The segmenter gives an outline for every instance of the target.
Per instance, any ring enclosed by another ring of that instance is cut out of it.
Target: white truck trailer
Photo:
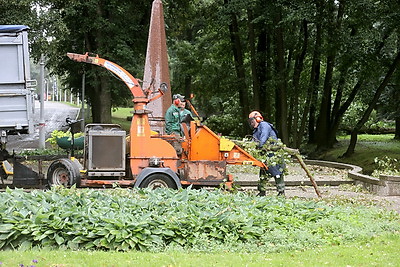
[[[7,135],[18,134],[28,134],[34,131],[33,119],[34,105],[34,88],[37,83],[30,78],[30,66],[28,42],[28,31],[29,27],[22,25],[0,25],[0,138],[0,149],[4,148],[7,139]]]

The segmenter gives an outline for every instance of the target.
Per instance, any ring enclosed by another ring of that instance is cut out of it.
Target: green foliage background
[[[388,130],[385,120],[392,120],[389,125],[393,131],[395,119],[399,130],[398,95],[399,72],[396,59],[399,52],[399,2],[394,0],[373,1],[367,0],[345,1],[325,1],[203,0],[188,1],[178,0],[163,0],[171,77],[172,93],[195,94],[193,102],[212,130],[226,136],[242,137],[250,132],[246,124],[247,115],[250,110],[256,109],[261,111],[265,119],[273,123],[281,134],[281,138],[287,146],[297,148],[306,143],[317,144],[316,149],[320,152],[335,145],[337,132],[343,129],[347,131],[353,130],[369,106],[373,108],[372,119],[366,123],[366,129]],[[48,69],[63,81],[63,87],[71,88],[76,94],[80,93],[82,73],[86,73],[87,99],[91,106],[93,122],[111,122],[111,107],[130,106],[132,97],[122,82],[98,67],[72,62],[64,55],[68,52],[83,53],[87,51],[118,63],[138,78],[142,77],[145,58],[151,7],[151,1],[81,0],[72,1],[50,0],[0,0],[1,24],[26,24],[30,26],[31,53],[37,61],[42,53],[46,56]],[[371,102],[390,66],[395,63],[395,69],[377,102]],[[355,151],[349,150],[348,156]]]

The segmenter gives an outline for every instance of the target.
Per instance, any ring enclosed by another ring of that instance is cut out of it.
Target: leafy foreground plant
[[[54,188],[48,191],[33,191],[29,193],[18,190],[7,189],[5,193],[0,194],[0,249],[11,248],[27,249],[33,247],[100,250],[127,250],[158,251],[188,249],[192,251],[238,251],[242,252],[251,251],[269,252],[308,248],[326,244],[342,244],[350,241],[367,240],[385,233],[397,233],[400,229],[400,218],[399,214],[370,207],[347,204],[334,204],[323,201],[316,201],[270,197],[255,197],[244,193],[228,194],[221,191],[189,190],[174,191],[165,189],[149,190],[127,190],[123,189],[105,190],[83,190]]]

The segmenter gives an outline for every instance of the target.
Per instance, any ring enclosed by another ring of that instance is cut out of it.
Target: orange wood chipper
[[[96,56],[68,53],[68,57],[75,61],[89,63],[103,67],[112,72],[122,80],[130,90],[133,95],[133,115],[129,136],[117,125],[109,124],[88,124],[85,129],[85,140],[83,165],[74,158],[56,160],[50,166],[47,173],[47,179],[50,184],[60,184],[68,186],[75,184],[80,187],[95,187],[110,186],[116,183],[120,186],[149,187],[153,188],[160,187],[178,188],[189,185],[200,186],[217,186],[224,182],[229,187],[233,181],[232,176],[227,174],[226,168],[228,164],[243,165],[250,165],[267,168],[264,164],[253,157],[248,153],[228,139],[221,138],[207,127],[195,119],[188,124],[182,123],[184,137],[156,133],[150,129],[149,116],[152,111],[146,108],[147,104],[162,96],[165,90],[164,85],[157,89],[159,94],[151,98],[148,97],[155,94],[149,90],[143,90],[138,80],[120,66],[112,62]]]

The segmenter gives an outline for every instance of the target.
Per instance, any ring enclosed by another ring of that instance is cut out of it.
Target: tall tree
[[[246,79],[246,74],[244,62],[244,50],[240,34],[238,19],[235,11],[228,11],[229,17],[230,15],[229,29],[231,44],[237,78],[238,89],[240,108],[242,117],[242,121],[246,121],[248,115],[250,111],[249,102],[248,91]],[[230,0],[224,0],[225,5],[227,5],[229,10]]]
[[[324,148],[328,146],[327,141],[330,130],[331,120],[331,111],[334,68],[336,63],[336,59],[338,50],[338,45],[337,40],[341,30],[344,13],[344,1],[339,1],[337,8],[334,0],[328,1],[326,6],[328,18],[327,24],[329,28],[327,29],[330,33],[327,40],[328,44],[326,62],[326,68],[323,88],[321,96],[321,101],[317,123],[316,134],[316,142],[319,149]],[[337,9],[335,13],[335,7]]]
[[[37,19],[36,14],[32,8],[34,4],[34,0],[0,0],[0,13],[1,15],[0,20],[0,24],[5,25],[12,25],[19,24],[23,25],[32,26],[32,23]]]
[[[282,26],[282,11],[280,7],[277,7],[274,14],[273,21],[276,26],[274,32],[274,36],[276,59],[275,66],[276,70],[275,75],[276,73],[278,79],[278,83],[275,89],[276,121],[278,130],[281,138],[284,143],[288,143],[289,140],[287,124],[287,73],[285,61],[285,55],[284,30]]]
[[[304,19],[300,28],[299,41],[298,47],[300,47],[295,59],[295,64],[294,68],[292,81],[293,87],[293,93],[291,99],[291,106],[289,116],[289,118],[293,118],[293,120],[289,120],[288,124],[288,128],[292,130],[290,133],[292,141],[290,144],[295,147],[299,147],[301,139],[298,137],[299,133],[298,129],[299,129],[300,116],[299,115],[300,95],[301,91],[300,86],[300,77],[304,67],[304,62],[306,55],[308,47],[308,40],[309,36],[308,31],[308,22]]]
[[[315,29],[314,45],[312,53],[310,75],[305,103],[303,110],[303,114],[300,125],[299,132],[296,144],[296,147],[298,147],[302,140],[302,136],[305,131],[307,120],[308,115],[308,143],[315,143],[315,136],[316,112],[317,108],[316,107],[319,91],[320,80],[321,66],[321,62],[322,30],[322,21],[324,16],[323,9],[322,1],[318,0],[315,1],[316,15],[313,20]]]
[[[347,157],[351,156],[354,152],[357,141],[357,137],[359,132],[361,128],[365,123],[368,119],[372,111],[375,107],[383,91],[388,84],[393,74],[400,64],[400,51],[399,51],[389,68],[384,78],[379,86],[376,91],[373,97],[370,101],[368,107],[363,114],[361,118],[357,123],[353,130],[352,130],[350,143],[347,150],[343,156]]]
[[[135,76],[142,74],[147,35],[142,33],[147,31],[151,6],[147,1],[138,1],[133,6],[130,1],[80,0],[71,2],[58,0],[40,0],[39,3],[46,8],[42,9],[42,15],[46,29],[45,36],[48,41],[45,49],[41,49],[46,53],[49,68],[55,73],[64,78],[64,83],[78,92],[81,85],[81,77],[84,71],[86,75],[86,84],[88,101],[92,109],[92,117],[94,122],[111,123],[111,106],[120,105],[133,98],[122,82],[119,82],[105,70],[95,66],[86,66],[71,61],[65,56],[67,52],[83,53],[88,52],[99,55],[117,63],[125,68]]]

